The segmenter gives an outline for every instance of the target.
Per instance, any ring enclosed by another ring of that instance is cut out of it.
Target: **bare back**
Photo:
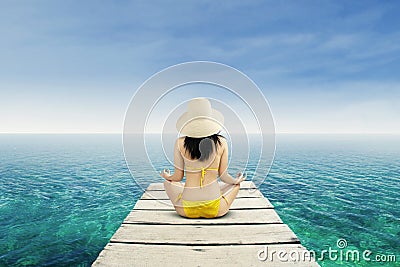
[[[185,188],[183,192],[183,197],[186,199],[191,200],[212,199],[220,196],[220,188],[218,184],[218,176],[226,170],[221,168],[228,163],[220,164],[225,160],[224,153],[228,154],[227,147],[227,143],[225,139],[221,137],[221,145],[217,144],[216,148],[207,160],[201,161],[197,159],[193,160],[190,156],[190,153],[184,148],[184,137],[177,139],[176,145],[175,154],[179,153],[179,155],[175,155],[175,167],[181,168],[185,171],[186,179]],[[202,181],[202,187],[200,187],[200,181],[202,177],[202,168],[204,171],[204,177]]]

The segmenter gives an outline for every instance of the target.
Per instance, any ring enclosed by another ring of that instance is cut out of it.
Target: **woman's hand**
[[[160,174],[160,176],[167,180],[171,177],[170,170],[168,169],[164,169]]]
[[[238,172],[236,176],[236,179],[234,184],[239,184],[245,180],[246,178],[246,174],[244,174],[240,172]]]

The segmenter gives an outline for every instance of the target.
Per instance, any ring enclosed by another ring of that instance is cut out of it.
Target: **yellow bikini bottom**
[[[216,199],[212,200],[208,200],[190,201],[182,199],[182,203],[186,217],[191,218],[198,218],[202,217],[207,218],[213,218],[217,216],[219,210],[220,202],[220,198],[224,198],[228,205],[228,202],[225,196],[223,195],[222,195]],[[180,199],[182,195],[180,194],[177,199],[178,200]]]

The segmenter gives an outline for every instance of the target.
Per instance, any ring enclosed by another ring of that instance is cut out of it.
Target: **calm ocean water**
[[[0,141],[0,266],[89,266],[96,258],[142,193],[127,169],[122,151],[122,138],[118,135],[10,135],[2,134]],[[372,250],[372,258],[377,254],[397,256],[397,263],[357,262],[323,260],[319,262],[323,266],[400,266],[400,213],[398,203],[400,196],[400,136],[388,135],[279,135],[274,163],[268,176],[260,189],[273,204],[284,222],[288,224],[306,247],[319,253],[327,248],[338,249],[336,243],[339,238],[345,239],[348,245],[345,249]],[[160,177],[150,178],[146,170],[142,170],[142,180],[147,179],[151,182],[162,182]],[[159,157],[160,170],[169,165]],[[233,170],[241,167],[238,162],[232,162]],[[247,169],[250,173],[254,165],[251,161]],[[264,171],[261,165],[258,171]]]

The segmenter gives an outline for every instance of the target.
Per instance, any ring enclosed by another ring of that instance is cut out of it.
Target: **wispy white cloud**
[[[301,132],[310,133],[314,132],[327,133],[344,133],[348,132],[359,133],[400,133],[400,124],[396,123],[397,119],[400,115],[400,106],[396,103],[400,96],[400,83],[386,83],[382,82],[376,83],[370,83],[362,82],[341,82],[333,84],[306,87],[278,88],[281,92],[266,92],[266,95],[269,100],[276,122],[276,127],[278,132]]]
[[[0,4],[0,90],[1,114],[7,114],[7,118],[0,117],[1,131],[25,130],[68,131],[109,129],[116,131],[131,94],[138,85],[154,73],[170,65],[191,60],[211,60],[228,64],[241,70],[255,80],[269,97],[277,120],[278,129],[284,131],[318,131],[322,129],[361,130],[369,129],[363,120],[364,115],[387,131],[398,131],[396,127],[391,127],[388,119],[398,115],[398,109],[389,103],[400,92],[398,70],[400,66],[400,33],[397,28],[399,20],[395,11],[400,5],[395,2],[348,2],[326,1],[311,4],[306,1],[297,1],[290,4],[274,1],[230,1],[226,2],[204,1],[193,2],[183,1],[173,5],[165,1],[155,2],[135,1],[111,2],[100,5],[95,1],[82,2],[76,1],[61,2],[45,1],[30,3],[3,0]],[[10,103],[24,97],[18,112]],[[107,118],[103,124],[95,121],[96,113]],[[379,108],[382,113],[362,113],[373,108]],[[338,126],[329,128],[323,116]],[[339,125],[347,115],[351,123]],[[341,111],[337,113],[332,105],[341,106]],[[78,116],[86,112],[87,116]]]

